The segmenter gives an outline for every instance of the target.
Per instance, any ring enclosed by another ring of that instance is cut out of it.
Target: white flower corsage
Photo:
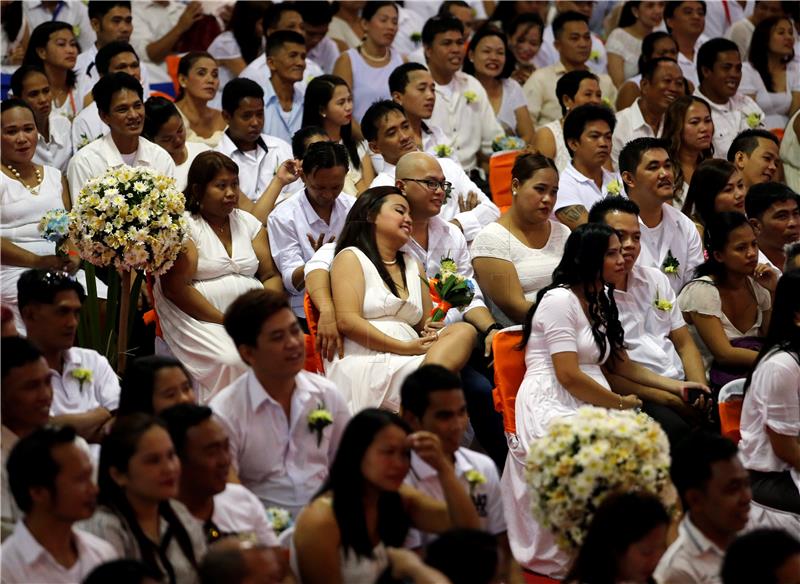
[[[464,477],[467,481],[469,485],[470,492],[470,496],[474,495],[474,490],[480,485],[485,484],[487,481],[486,477],[480,472],[474,469],[470,469],[464,473]]]
[[[746,115],[746,122],[750,129],[754,129],[758,127],[761,123],[762,118],[762,114],[755,112]]]
[[[666,257],[662,263],[661,268],[663,273],[667,274],[669,276],[678,276],[678,269],[680,265],[678,259],[674,257],[670,249],[668,252]]]
[[[71,371],[72,377],[79,381],[79,391],[83,392],[82,391],[83,385],[86,382],[91,382],[92,380],[93,374],[91,370],[87,368],[77,368]]]
[[[614,179],[607,185],[606,189],[608,195],[615,196],[619,196],[621,193],[621,185],[618,179]]]
[[[478,98],[477,94],[473,91],[469,90],[464,92],[464,94],[463,94],[467,104],[472,104],[477,102]]]
[[[315,409],[308,415],[308,427],[311,432],[316,432],[318,447],[321,445],[322,437],[324,428],[333,423],[333,417],[330,411],[325,408],[323,403],[319,403]]]
[[[437,157],[442,158],[449,158],[453,153],[453,148],[446,144],[437,144],[434,148],[434,152]]]

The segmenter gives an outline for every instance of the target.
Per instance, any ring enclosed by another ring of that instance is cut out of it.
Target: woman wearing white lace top
[[[560,260],[569,231],[566,226],[550,218],[556,199],[558,184],[558,173],[552,160],[540,154],[523,154],[517,159],[512,170],[512,206],[495,223],[491,223],[478,233],[472,244],[471,251],[475,273],[484,296],[494,305],[494,317],[503,324],[521,323],[534,301],[538,291],[551,283],[553,270]]]
[[[558,172],[562,172],[572,160],[563,136],[563,121],[569,111],[581,105],[588,104],[598,105],[602,103],[602,93],[597,76],[588,71],[576,70],[565,74],[556,82],[556,96],[561,106],[563,115],[561,119],[550,122],[537,130],[534,138],[533,145],[534,150],[555,161]]]
[[[625,81],[636,75],[639,70],[638,61],[641,53],[643,39],[662,23],[665,2],[646,1],[648,2],[628,1],[623,6],[618,25],[611,33],[607,39],[606,48],[608,55],[608,73],[616,87],[620,87]]]
[[[520,136],[527,144],[533,142],[534,128],[525,96],[519,83],[510,77],[514,68],[505,34],[498,29],[491,26],[484,26],[474,35],[469,43],[468,52],[463,67],[464,72],[476,77],[486,91],[494,112],[507,134]]]

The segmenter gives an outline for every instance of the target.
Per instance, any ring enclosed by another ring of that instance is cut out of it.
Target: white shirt
[[[266,56],[262,54],[246,66],[239,75],[239,77],[247,78],[257,82],[260,86],[266,90],[266,86],[271,78],[271,71],[268,66],[266,60]],[[320,66],[311,59],[307,57],[303,80],[295,83],[296,88],[304,90],[307,85],[313,78],[325,74]]]
[[[711,38],[702,33],[694,45],[693,59],[688,59],[683,53],[679,51],[677,57],[677,61],[682,71],[684,78],[692,83],[695,88],[699,86],[696,61],[698,52],[701,46]],[[714,4],[710,2],[705,5]]]
[[[433,278],[440,270],[442,257],[448,257],[454,260],[460,275],[473,281],[475,295],[471,303],[461,311],[454,309],[448,311],[445,321],[448,324],[462,320],[464,315],[474,308],[485,307],[482,293],[475,278],[469,251],[469,246],[463,234],[455,225],[438,216],[430,218],[428,226],[428,242],[427,249],[422,247],[413,237],[403,246],[402,251],[408,253],[418,261],[424,267],[428,277]]]
[[[765,115],[762,109],[750,98],[740,93],[735,94],[726,104],[716,104],[702,94],[698,85],[694,94],[708,102],[711,108],[711,112],[714,129],[713,145],[716,157],[725,159],[731,144],[739,133],[750,128],[764,128]],[[751,119],[757,123],[751,125],[747,118],[752,115]]]
[[[616,115],[617,122],[612,137],[612,161],[614,168],[618,168],[618,162],[619,154],[627,143],[637,138],[644,137],[657,138],[663,134],[664,118],[662,114],[656,133],[652,128],[645,120],[640,108],[641,98],[639,98],[631,106],[620,111]]]
[[[76,152],[91,142],[110,133],[110,129],[100,118],[96,102],[92,101],[92,103],[82,110],[75,118],[72,123],[72,141],[73,147]]]
[[[332,237],[338,238],[344,225],[348,212],[356,200],[353,196],[342,193],[334,201],[329,224],[325,222],[314,210],[304,190],[277,207],[269,215],[267,225],[270,247],[276,267],[281,274],[284,286],[289,294],[293,311],[299,318],[305,318],[303,300],[305,289],[295,287],[292,282],[292,275],[297,268],[304,265],[314,255],[315,251],[306,235],[310,234],[316,241],[322,234],[324,243],[330,241]]]
[[[703,36],[710,38],[722,37],[727,29],[733,24],[744,19],[747,15],[752,14],[752,6],[754,2],[748,1],[749,9],[745,10],[741,7],[739,2],[727,2],[727,15],[726,8],[722,2],[706,2],[705,26]],[[742,59],[746,58],[746,54],[742,54]]]
[[[176,187],[179,191],[183,192],[188,182],[188,172],[194,160],[200,153],[213,150],[210,146],[201,142],[194,142],[186,141],[185,145],[187,149],[187,159],[181,164],[176,166],[174,177],[176,181]]]
[[[334,41],[330,37],[325,37],[308,53],[307,62],[307,69],[310,63],[317,65],[326,74],[332,74],[335,63],[340,54],[340,50]]]
[[[44,2],[23,2],[24,16],[28,23],[31,33],[40,23],[55,21],[65,22],[72,25],[77,40],[81,47],[93,46],[96,40],[96,34],[92,28],[85,3],[78,0],[67,0],[60,3],[54,13],[44,7]]]
[[[462,227],[464,236],[468,242],[472,240],[481,228],[495,221],[500,215],[500,211],[496,206],[469,177],[458,163],[448,158],[437,158],[446,180],[453,185],[451,195],[442,206],[438,216],[446,221],[457,220]],[[371,184],[370,188],[378,186],[395,186],[395,180],[396,166],[385,162],[381,173],[377,175]],[[474,209],[466,212],[460,212],[458,204],[459,197],[467,197],[470,191],[476,193],[479,203]]]
[[[448,136],[450,145],[454,150],[463,167],[469,171],[477,166],[477,153],[480,151],[487,155],[491,154],[493,140],[505,134],[495,115],[485,90],[478,80],[464,72],[456,72],[451,82],[446,85],[435,84],[436,100],[430,122],[442,128]],[[470,95],[469,104],[466,95]]]
[[[727,29],[724,36],[736,43],[739,49],[740,55],[743,62],[747,62],[749,54],[749,49],[753,33],[755,29],[755,25],[747,18],[742,19],[734,22]]]
[[[215,150],[229,156],[239,167],[240,190],[252,201],[257,201],[269,184],[276,173],[278,168],[285,160],[293,158],[291,146],[283,140],[266,134],[262,134],[255,150],[245,152],[237,147],[231,139],[226,130]],[[277,202],[282,202],[293,191],[288,184],[281,192]]]
[[[695,268],[704,262],[703,245],[697,229],[692,220],[666,202],[662,207],[663,212],[662,221],[654,228],[647,227],[639,218],[641,233],[641,252],[636,265],[652,267],[662,271],[664,262],[670,252],[679,262],[677,274],[667,276],[675,294],[679,293],[684,285],[693,279]]]
[[[480,518],[480,529],[494,535],[502,534],[507,530],[504,516],[500,488],[500,481],[496,466],[488,456],[462,447],[455,452],[454,459],[455,473],[461,483],[469,493]],[[421,459],[416,453],[412,451],[410,472],[406,476],[405,483],[435,499],[444,502],[445,498],[436,470]],[[405,546],[411,548],[424,547],[436,539],[435,535],[413,529],[409,532]],[[485,480],[484,484],[471,484],[466,476],[470,471],[479,473]]]
[[[559,61],[554,64],[534,71],[523,86],[523,91],[526,97],[529,111],[537,128],[556,120],[560,120],[562,116],[562,108],[556,97],[555,89],[558,81],[567,71],[563,63]],[[610,103],[615,103],[617,92],[612,80],[607,74],[598,74],[599,84],[603,98],[607,98]]]
[[[769,91],[757,70],[748,62],[743,63],[743,68],[741,84],[739,88],[739,93],[744,95],[753,96],[758,105],[765,112],[764,126],[768,129],[777,128],[784,129],[788,122],[794,93],[800,92],[800,64],[794,61],[787,63],[786,76],[786,90],[781,92]]]
[[[547,26],[544,31],[540,50],[534,58],[533,63],[537,69],[547,67],[556,63],[559,61],[559,54],[554,45],[554,35],[552,26]],[[598,35],[592,32],[592,46],[589,60],[586,63],[590,70],[597,75],[607,75],[607,54],[605,45]]]
[[[680,523],[678,530],[679,536],[670,546],[662,557],[653,575],[658,584],[686,584],[690,583],[705,584],[721,584],[720,571],[725,552],[705,536],[691,521],[690,514],[686,513]]]
[[[132,19],[133,31],[129,42],[134,48],[144,68],[148,70],[150,82],[154,84],[172,83],[165,62],[155,63],[150,59],[146,50],[146,46],[164,37],[177,23],[186,7],[183,2],[172,1],[163,6],[153,1],[140,1],[132,3]]]
[[[19,521],[16,526],[14,532],[2,545],[2,582],[10,584],[29,582],[53,584],[72,584],[82,581],[96,567],[104,563],[118,559],[118,553],[109,543],[96,536],[73,527],[72,532],[78,555],[76,563],[71,568],[66,568],[55,560],[51,554],[35,539],[23,521]]]
[[[253,492],[266,507],[275,506],[288,509],[294,517],[316,492],[326,478],[350,414],[340,392],[333,383],[318,375],[303,371],[297,374],[291,407],[291,420],[287,419],[283,409],[267,392],[256,378],[253,372],[249,371],[215,396],[209,404],[228,433],[233,465],[243,485]],[[322,441],[318,445],[316,432],[309,429],[307,420],[310,413],[321,405],[332,414],[333,423],[322,431]]]
[[[238,536],[256,540],[259,544],[271,547],[280,545],[260,500],[244,486],[233,483],[227,483],[225,490],[214,496],[214,507],[212,517],[212,521],[223,534],[228,535],[234,534]],[[198,519],[202,526],[202,521]]]
[[[800,474],[775,454],[766,431],[767,427],[777,434],[797,438],[800,434],[800,365],[797,361],[797,356],[785,351],[773,351],[756,366],[751,383],[746,393],[742,410],[740,430],[742,438],[740,445],[740,455],[743,465],[748,469],[764,472],[782,472],[790,470],[796,486],[800,491]]]
[[[17,521],[22,515],[13,498],[10,487],[6,465],[9,456],[13,448],[19,440],[19,437],[3,424],[0,428],[0,450],[2,455],[0,471],[0,506],[2,510],[0,514],[0,518],[2,523],[2,538],[4,539],[8,534],[12,533]]]
[[[73,145],[71,135],[71,124],[69,119],[62,115],[51,113],[49,117],[49,124],[50,142],[46,141],[42,133],[38,133],[36,150],[33,158],[33,162],[50,166],[58,169],[61,173],[65,172],[73,151]]]
[[[398,6],[398,31],[395,37],[392,45],[392,49],[407,58],[413,52],[422,48],[421,41],[421,32],[427,19],[418,12],[412,4],[421,4],[420,3],[409,3],[406,7]]]
[[[625,81],[638,74],[638,60],[641,53],[642,39],[637,38],[622,28],[615,28],[609,35],[607,40],[606,49],[608,53],[614,54],[623,59],[623,74]]]
[[[75,154],[69,164],[68,171],[68,176],[73,206],[76,202],[81,189],[89,179],[103,175],[107,170],[126,164],[110,133],[104,137],[90,143]],[[175,164],[167,152],[163,148],[139,136],[139,144],[133,162],[130,166],[139,167],[149,167],[167,177],[175,177]]]
[[[615,288],[614,295],[623,329],[627,353],[632,360],[643,365],[658,374],[673,379],[683,380],[685,375],[681,359],[669,336],[673,331],[686,326],[675,293],[667,276],[655,268],[634,265],[628,276],[626,292]],[[658,308],[655,304],[659,299],[672,303],[670,308]]]
[[[594,180],[580,173],[570,161],[559,177],[558,197],[554,211],[558,211],[567,207],[577,205],[583,205],[588,212],[595,203],[609,195],[608,187],[615,181],[619,187],[617,194],[622,193],[623,183],[620,177],[617,173],[602,169],[602,188],[598,188]]]
[[[53,398],[51,406],[51,416],[68,414],[82,414],[98,407],[103,407],[110,411],[117,410],[119,403],[120,387],[118,378],[105,357],[94,350],[76,347],[71,347],[64,352],[64,361],[62,373],[51,369],[51,380],[53,391]],[[76,369],[87,369],[91,371],[91,379],[81,383],[74,375]]]

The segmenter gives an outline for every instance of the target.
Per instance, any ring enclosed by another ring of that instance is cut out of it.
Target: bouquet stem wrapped
[[[434,306],[431,313],[432,321],[437,322],[443,320],[450,309],[455,308],[462,310],[471,303],[474,297],[474,285],[470,279],[458,274],[456,262],[448,257],[442,257],[440,268],[435,277],[426,281]]]

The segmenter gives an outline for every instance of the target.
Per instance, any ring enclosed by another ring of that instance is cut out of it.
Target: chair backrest
[[[308,327],[309,333],[306,337],[306,368],[307,370],[324,374],[323,358],[316,352],[316,337],[318,329],[319,312],[307,292],[304,295],[304,310]]]
[[[511,184],[511,170],[520,151],[514,150],[498,153],[492,155],[489,162],[489,185],[493,201],[503,212],[510,206],[512,201]]]
[[[741,440],[740,428],[740,424],[744,395],[744,387],[746,379],[741,378],[730,381],[721,388],[718,397],[718,410],[720,419],[721,433],[726,437],[737,443]]]
[[[517,350],[515,346],[522,340],[522,331],[520,325],[499,331],[494,337],[492,347],[494,358],[494,369],[495,387],[493,391],[494,408],[503,415],[504,430],[508,433],[514,434],[516,430],[515,421],[515,404],[516,396],[525,373],[524,351]]]

